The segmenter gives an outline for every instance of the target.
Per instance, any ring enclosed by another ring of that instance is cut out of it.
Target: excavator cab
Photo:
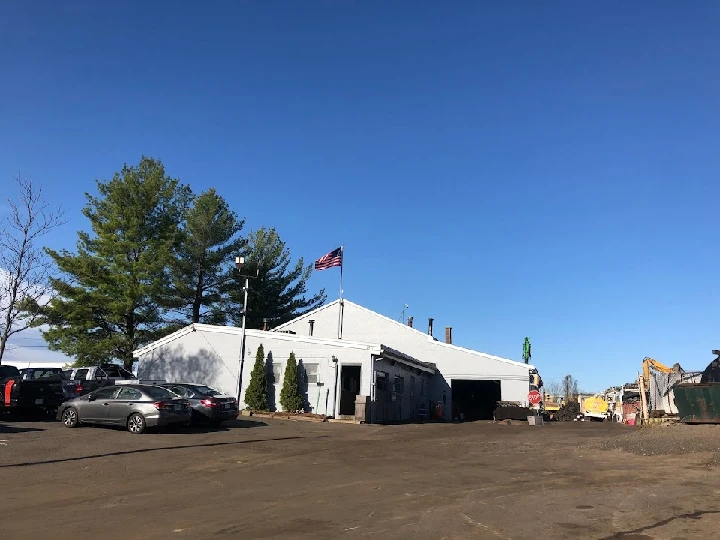
[[[706,368],[703,372],[701,379],[701,384],[706,383],[716,383],[720,382],[720,350],[713,350],[712,353],[717,356]]]

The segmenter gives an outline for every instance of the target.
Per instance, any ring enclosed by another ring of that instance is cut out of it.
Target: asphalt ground
[[[3,498],[0,539],[89,538],[118,539],[299,538],[470,539],[673,539],[717,538],[720,527],[720,426],[686,426],[639,428],[603,423],[560,423],[538,426],[479,423],[388,426],[352,425],[273,420],[237,420],[220,429],[182,429],[137,435],[119,429],[99,427],[66,428],[56,421],[12,421],[0,420],[0,488]]]

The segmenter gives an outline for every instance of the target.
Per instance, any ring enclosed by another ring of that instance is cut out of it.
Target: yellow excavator
[[[640,378],[640,388],[642,413],[643,419],[647,421],[649,417],[649,413],[646,393],[649,389],[651,370],[655,370],[666,374],[683,371],[678,363],[677,363],[671,368],[650,357],[644,357],[642,364],[642,375]]]
[[[644,381],[646,388],[649,383],[651,369],[658,371],[662,373],[670,373],[680,371],[680,365],[676,364],[671,368],[650,357],[645,357],[642,362],[643,376]]]

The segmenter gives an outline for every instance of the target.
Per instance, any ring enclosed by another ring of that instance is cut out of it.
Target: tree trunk
[[[192,323],[200,323],[200,311],[202,306],[203,294],[203,274],[202,269],[200,269],[196,285],[195,295],[194,297],[192,309]]]
[[[200,321],[200,310],[202,303],[202,302],[201,298],[196,298],[193,303],[193,307],[192,322],[195,323],[199,323]]]
[[[2,360],[5,350],[7,341],[7,337],[5,332],[3,330],[2,336],[0,336],[0,364],[2,364]]]
[[[130,311],[126,317],[126,325],[127,323],[126,333],[128,348],[124,353],[124,357],[122,359],[124,368],[130,371],[132,370],[133,357],[132,353],[134,349],[135,342],[134,338],[135,328],[134,311]]]
[[[21,250],[18,256],[18,262],[12,277],[12,284],[10,288],[7,308],[5,315],[5,319],[0,337],[0,363],[1,365],[7,342],[12,332],[12,327],[15,320],[14,313],[15,315],[18,303],[18,292],[20,284],[20,279],[22,272],[22,265],[26,257],[26,238],[24,238],[22,244]]]
[[[14,308],[14,300],[10,300],[11,305],[8,307],[4,323],[0,337],[0,365],[2,362],[3,356],[6,349],[7,342],[10,335],[10,331],[12,324],[12,311]]]

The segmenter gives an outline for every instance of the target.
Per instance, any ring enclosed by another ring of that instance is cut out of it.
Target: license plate
[[[42,399],[35,399],[35,403],[36,405],[40,405],[43,404],[44,400]]]

